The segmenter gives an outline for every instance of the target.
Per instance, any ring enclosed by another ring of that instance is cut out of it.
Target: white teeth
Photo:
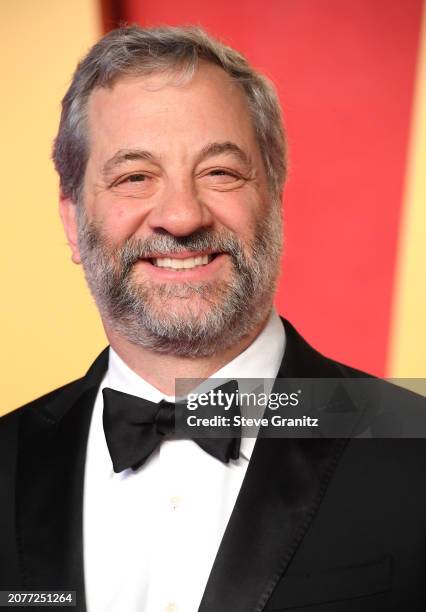
[[[202,255],[204,256],[191,257],[183,259],[171,258],[153,258],[152,261],[154,265],[158,267],[169,268],[176,270],[181,269],[190,269],[199,266],[206,265],[213,259],[213,255]]]

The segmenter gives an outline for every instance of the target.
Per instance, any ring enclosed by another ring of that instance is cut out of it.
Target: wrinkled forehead
[[[260,154],[251,114],[246,95],[241,85],[219,67],[202,61],[194,72],[179,70],[169,70],[146,75],[131,75],[119,78],[112,85],[95,89],[90,96],[88,106],[88,123],[89,149],[93,154],[100,146],[108,154],[114,154],[114,147],[129,148],[142,145],[162,149],[170,149],[176,142],[190,149],[204,146],[211,141],[233,141],[257,158]]]
[[[224,101],[230,110],[238,106],[241,121],[250,112],[247,97],[242,85],[220,67],[204,60],[194,65],[178,65],[166,68],[160,71],[156,70],[147,74],[137,72],[118,76],[106,85],[95,87],[88,97],[88,107],[89,117],[96,118],[97,114],[105,107],[110,107],[116,104],[121,104],[126,100],[136,103],[149,105],[152,100],[157,103],[166,97],[172,97],[174,102],[185,105],[190,97],[197,99],[201,106],[210,101],[214,102],[220,107]]]

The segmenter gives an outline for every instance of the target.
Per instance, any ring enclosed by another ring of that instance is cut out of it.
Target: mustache
[[[124,268],[129,269],[140,259],[148,259],[155,256],[167,256],[171,253],[179,253],[187,251],[199,252],[204,251],[226,253],[231,256],[235,264],[239,267],[246,259],[241,241],[234,235],[229,232],[220,233],[211,231],[203,230],[187,236],[177,237],[170,234],[157,234],[144,238],[133,237],[129,239],[119,248],[115,254]]]
[[[79,235],[79,246],[83,257],[87,258],[94,250],[103,260],[103,265],[112,265],[118,275],[123,279],[129,275],[135,263],[141,259],[148,259],[154,256],[167,256],[171,253],[178,253],[186,251],[198,252],[203,251],[222,253],[229,255],[237,272],[243,273],[247,268],[249,258],[245,252],[243,243],[236,235],[228,230],[224,230],[220,232],[212,230],[199,230],[187,236],[175,236],[164,230],[158,230],[148,237],[132,237],[128,239],[119,247],[113,245],[94,223],[89,221],[85,216],[80,220]],[[106,258],[110,258],[109,264]]]

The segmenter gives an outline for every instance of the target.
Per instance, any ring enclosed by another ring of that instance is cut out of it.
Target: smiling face
[[[203,63],[192,78],[182,83],[172,74],[122,78],[111,88],[96,89],[91,95],[88,106],[89,145],[90,149],[83,190],[84,212],[77,221],[74,203],[62,200],[62,215],[75,262],[82,262],[88,282],[106,325],[133,342],[160,351],[183,355],[207,355],[222,350],[247,334],[267,316],[272,302],[279,261],[281,237],[279,204],[271,202],[264,167],[245,97],[241,89],[219,67]]]

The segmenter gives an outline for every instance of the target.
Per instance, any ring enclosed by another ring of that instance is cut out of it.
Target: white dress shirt
[[[102,419],[103,404],[102,389],[108,387],[156,402],[175,399],[166,396],[135,373],[110,348],[108,369],[97,394],[89,433],[85,473],[83,521],[84,565],[87,612],[197,612],[212,566],[246,472],[255,442],[254,438],[241,438],[240,459],[225,464],[206,453],[192,439],[165,440],[138,471],[126,470],[118,474],[114,473],[103,430]],[[284,354],[285,334],[281,321],[274,309],[265,328],[247,349],[214,374],[213,378],[275,378]]]

